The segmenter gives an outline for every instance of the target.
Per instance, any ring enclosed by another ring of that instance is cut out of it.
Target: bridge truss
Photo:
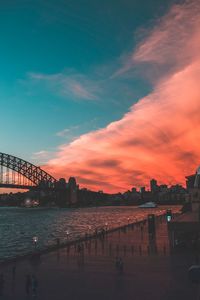
[[[24,188],[29,188],[34,186],[43,189],[50,189],[55,188],[57,180],[39,167],[34,165],[29,162],[9,154],[3,153],[0,152],[0,187]]]

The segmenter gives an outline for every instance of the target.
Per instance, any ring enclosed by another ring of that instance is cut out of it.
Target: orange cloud
[[[163,17],[155,27],[137,48],[126,65],[129,64],[129,70],[136,64],[146,64],[146,69],[149,77],[153,76],[154,87],[153,92],[133,105],[130,110],[121,120],[111,123],[107,127],[81,136],[70,144],[61,146],[58,151],[56,157],[49,161],[46,169],[58,177],[75,176],[80,184],[95,190],[101,189],[111,192],[125,191],[132,186],[148,185],[149,179],[157,178],[160,183],[164,182],[169,184],[185,182],[185,176],[193,172],[200,161],[200,90],[199,86],[200,70],[200,54],[199,50],[200,40],[200,0],[195,1],[187,1],[183,4],[173,6],[167,15]],[[122,75],[123,71],[118,73]],[[149,70],[153,70],[152,74]]]

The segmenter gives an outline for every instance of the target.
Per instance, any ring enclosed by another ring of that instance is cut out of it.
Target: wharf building
[[[169,233],[171,248],[175,249],[179,248],[184,249],[200,250],[200,240],[200,166],[196,172],[196,173],[186,177],[186,185],[188,193],[185,204],[186,212],[182,214],[178,217],[171,221],[168,225]]]

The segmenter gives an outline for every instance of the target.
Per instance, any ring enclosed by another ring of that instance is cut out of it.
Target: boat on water
[[[158,205],[154,202],[147,202],[143,204],[138,206],[140,208],[156,208],[157,206]]]
[[[23,205],[23,207],[28,208],[32,208],[39,207],[39,201],[36,200],[26,199]]]

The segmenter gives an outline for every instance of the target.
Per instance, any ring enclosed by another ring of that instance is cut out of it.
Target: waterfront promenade
[[[149,299],[160,300],[177,300],[196,299],[197,287],[188,281],[187,270],[194,262],[194,257],[191,255],[174,255],[170,254],[168,239],[167,228],[164,218],[158,218],[156,224],[156,236],[150,239],[146,224],[137,224],[129,226],[113,232],[108,233],[103,236],[83,242],[80,247],[76,244],[30,259],[29,258],[1,266],[0,278],[3,276],[4,285],[0,281],[0,299],[10,300],[11,299],[19,300],[32,298],[44,300],[85,299],[124,299],[145,300]],[[123,264],[123,271],[116,269],[116,257],[121,257]],[[36,283],[34,288],[27,283],[27,275],[34,276]]]

